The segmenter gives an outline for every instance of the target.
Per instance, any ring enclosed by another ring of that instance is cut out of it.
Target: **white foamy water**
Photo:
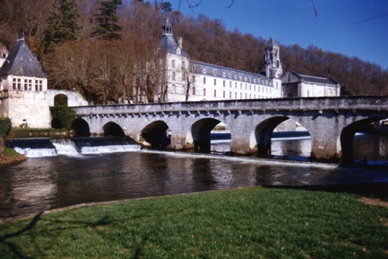
[[[56,141],[53,141],[53,145],[55,146],[56,151],[58,155],[74,156],[78,156],[80,155],[75,147],[74,143],[70,140],[60,140]]]
[[[133,144],[135,145],[117,145],[97,146],[85,146],[81,148],[81,154],[85,155],[92,154],[114,153],[119,152],[125,152],[138,151],[142,148],[141,147],[140,145]]]
[[[55,149],[53,148],[39,148],[35,149],[29,148],[25,148],[15,147],[15,151],[30,158],[45,157],[56,156],[57,154]]]

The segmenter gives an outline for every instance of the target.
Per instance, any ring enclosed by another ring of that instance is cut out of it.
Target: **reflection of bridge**
[[[210,131],[220,122],[224,122],[231,131],[231,152],[245,154],[257,152],[262,158],[270,155],[271,147],[271,136],[274,129],[283,121],[291,119],[299,123],[309,131],[312,141],[311,154],[313,159],[319,160],[342,159],[349,162],[353,160],[353,137],[357,131],[373,122],[388,118],[388,97],[322,97],[318,98],[274,99],[215,101],[209,102],[194,102],[101,106],[94,106],[76,107],[79,118],[73,122],[75,133],[81,135],[86,134],[127,135],[138,141],[144,139],[155,147],[165,147],[170,144],[171,149],[182,149],[192,147],[200,151],[210,151]],[[171,143],[169,137],[171,133]]]

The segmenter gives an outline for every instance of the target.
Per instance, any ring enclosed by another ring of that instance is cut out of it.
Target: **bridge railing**
[[[224,111],[230,111],[259,110],[263,111],[277,110],[304,110],[326,110],[330,109],[335,110],[377,110],[388,111],[388,97],[331,97],[297,98],[266,99],[246,100],[203,101],[199,102],[180,102],[145,104],[108,105],[81,106],[75,107],[78,115],[109,114],[126,114],[167,112],[183,112]]]

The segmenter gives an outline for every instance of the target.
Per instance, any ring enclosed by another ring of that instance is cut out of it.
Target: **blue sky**
[[[172,0],[173,10],[179,10],[186,15],[196,16],[202,14],[214,19],[220,19],[228,30],[232,30],[236,28],[243,33],[249,33],[257,37],[268,39],[272,36],[279,44],[286,45],[297,44],[304,48],[310,45],[314,45],[324,50],[343,54],[350,57],[357,57],[363,60],[380,65],[384,69],[388,69],[388,0],[235,0],[230,8],[225,7],[231,4],[233,0],[195,0]],[[189,9],[188,2],[194,5],[200,2],[199,6]],[[317,9],[317,16],[314,14]]]

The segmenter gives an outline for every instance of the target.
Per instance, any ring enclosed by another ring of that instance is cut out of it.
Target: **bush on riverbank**
[[[113,204],[92,206],[36,216],[32,219],[3,224],[0,229],[0,250],[5,257],[40,257],[63,258],[90,257],[163,258],[203,257],[208,258],[281,258],[383,258],[387,256],[387,239],[388,208],[366,205],[359,201],[359,197],[354,195],[311,191],[279,189],[265,189],[256,187],[251,188],[127,201]]]

